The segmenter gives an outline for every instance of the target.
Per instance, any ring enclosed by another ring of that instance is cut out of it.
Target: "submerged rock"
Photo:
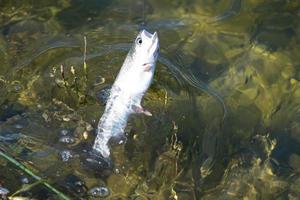
[[[21,134],[19,133],[8,133],[10,132],[2,134],[0,136],[0,141],[5,142],[9,142],[14,143],[18,141],[21,137]]]
[[[99,102],[104,105],[105,105],[109,97],[111,90],[111,86],[107,86],[102,89],[96,92],[96,97]]]
[[[0,186],[0,196],[2,196],[2,197],[7,195],[9,192],[9,190],[5,188]]]
[[[16,124],[15,123],[14,128],[18,129],[22,129],[24,126],[21,124]]]
[[[76,140],[74,137],[70,136],[64,136],[60,138],[59,141],[59,142],[67,144],[73,144],[77,141]]]
[[[87,190],[87,188],[85,182],[78,177],[72,174],[71,174],[67,176],[65,182],[66,180],[66,187],[71,190],[79,194],[86,194]]]
[[[21,182],[24,184],[29,184],[29,180],[26,176],[22,176],[21,178]]]
[[[108,188],[103,186],[99,186],[101,187],[95,187],[91,188],[88,192],[91,196],[96,197],[101,197],[103,198],[109,196],[110,192]]]
[[[66,129],[62,129],[60,132],[61,135],[64,136],[68,135],[70,132],[70,131]]]
[[[73,155],[71,151],[69,150],[64,150],[60,152],[60,157],[63,162],[68,162],[72,157],[73,159]]]

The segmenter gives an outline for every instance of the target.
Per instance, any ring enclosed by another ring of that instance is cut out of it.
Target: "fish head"
[[[155,32],[152,34],[145,30],[141,30],[134,41],[132,46],[125,60],[116,80],[114,84],[129,94],[135,95],[144,94],[149,87],[152,81],[154,75],[155,67],[159,52],[159,41],[157,33]]]
[[[130,59],[134,60],[134,66],[139,69],[135,69],[138,70],[146,72],[150,72],[154,73],[155,67],[159,52],[159,41],[157,33],[155,32],[152,34],[146,31],[147,30],[143,30],[141,31],[140,31],[135,40],[131,50],[132,54],[131,53],[132,58]]]

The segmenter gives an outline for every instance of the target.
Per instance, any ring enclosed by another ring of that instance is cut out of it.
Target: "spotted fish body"
[[[110,154],[109,145],[109,140],[112,138],[122,137],[129,117],[132,113],[142,113],[148,115],[152,114],[148,111],[144,110],[141,105],[142,98],[149,87],[152,81],[155,69],[155,66],[159,50],[159,40],[156,32],[152,34],[143,29],[138,35],[122,66],[120,71],[112,87],[111,91],[104,113],[100,119],[97,129],[97,135],[93,147],[94,150],[100,153],[103,157],[108,158]]]

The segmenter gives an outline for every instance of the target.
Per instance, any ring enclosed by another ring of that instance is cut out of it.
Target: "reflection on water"
[[[31,3],[27,1],[0,1],[0,93],[0,151],[15,158],[36,174],[46,179],[54,187],[73,199],[95,199],[100,197],[106,199],[300,199],[300,111],[299,32],[300,2],[280,0],[271,2],[254,0],[209,1],[205,0],[179,1],[158,0],[140,1],[121,0],[105,1],[56,0]],[[126,142],[120,145],[114,144],[112,148],[113,163],[107,163],[89,152],[95,136],[95,127],[103,112],[107,90],[113,82],[131,44],[143,21],[143,11],[146,19],[144,26],[150,31],[158,31],[161,44],[161,53],[153,84],[145,97],[143,104],[153,113],[153,117],[133,116],[126,129]],[[40,183],[35,185],[35,180],[12,163],[0,157],[0,196],[4,198],[25,187],[24,191],[18,192],[14,197],[32,197],[36,199],[54,199],[56,194]],[[87,36],[87,69],[83,68],[84,36]]]

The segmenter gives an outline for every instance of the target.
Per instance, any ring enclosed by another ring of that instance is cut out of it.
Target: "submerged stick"
[[[86,81],[87,79],[87,66],[86,62],[87,48],[87,43],[86,36],[84,36],[84,50],[83,61],[83,65]]]
[[[10,197],[11,198],[22,192],[28,191],[29,190],[42,182],[42,181],[39,180],[29,185],[27,185],[24,187],[23,187],[12,194]]]
[[[61,64],[60,67],[61,76],[64,83],[64,87],[65,85],[66,89],[68,84],[65,78],[65,69],[63,64]]]
[[[6,154],[1,150],[0,151],[0,156],[1,156],[13,164],[17,167],[21,169],[21,170],[25,172],[33,178],[45,186],[58,196],[60,199],[67,200],[71,200],[71,199],[61,192],[52,186],[43,179],[32,172],[32,171],[22,164],[15,159],[10,156]]]

